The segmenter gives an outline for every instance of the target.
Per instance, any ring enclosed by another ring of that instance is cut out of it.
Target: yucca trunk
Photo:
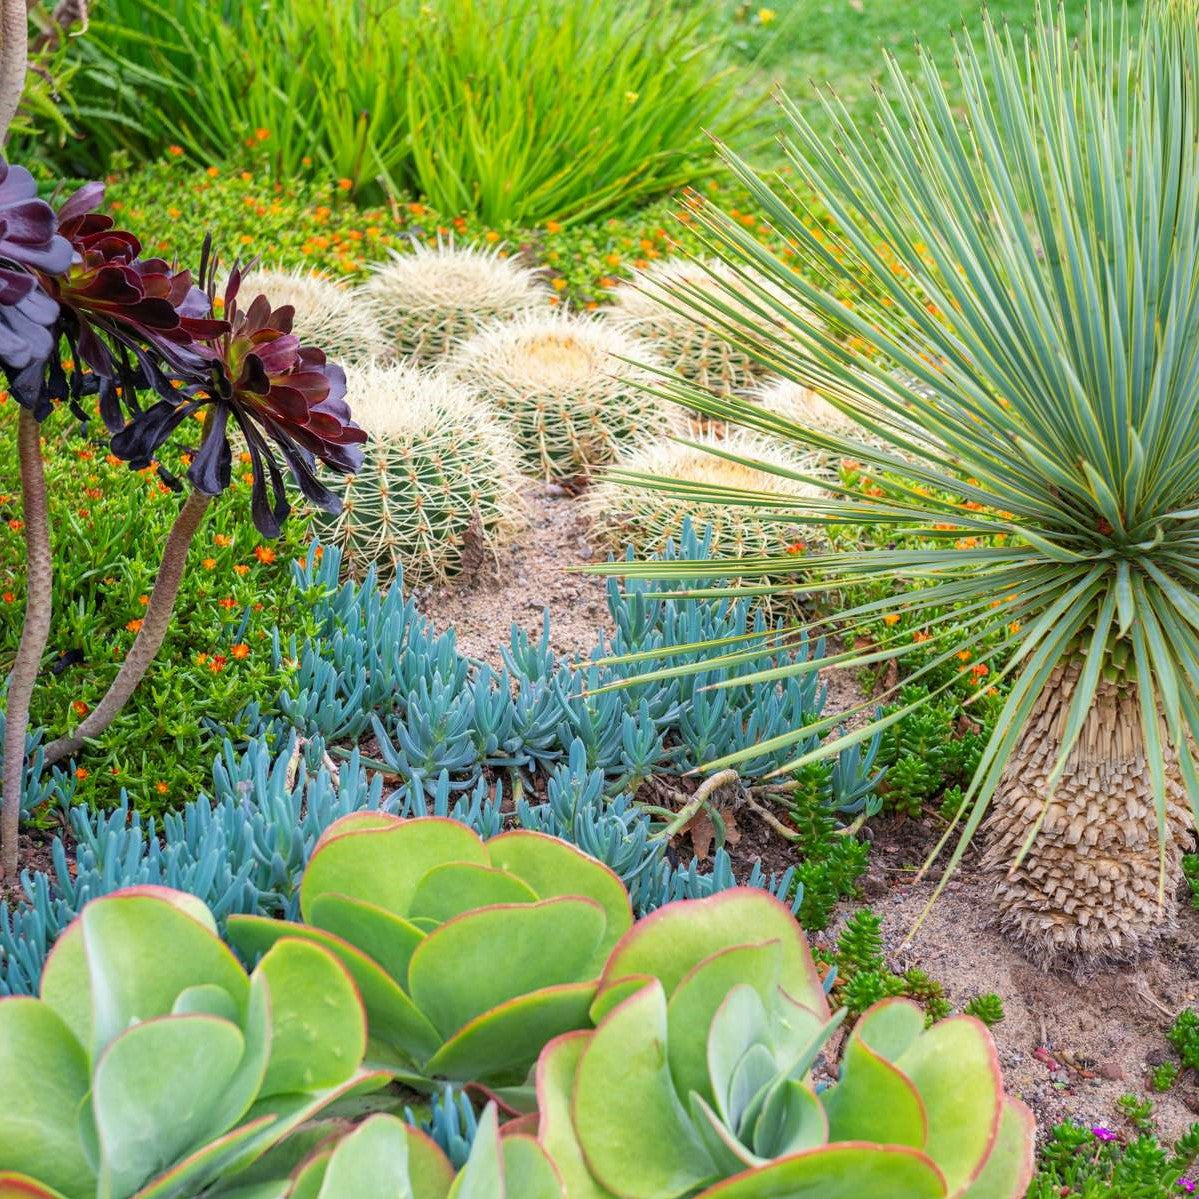
[[[999,925],[1037,961],[1048,966],[1074,967],[1134,959],[1173,925],[1183,843],[1192,822],[1174,754],[1167,754],[1166,773],[1168,789],[1165,905],[1159,905],[1159,839],[1153,791],[1143,738],[1136,685],[1102,683],[1045,817],[1041,831],[1017,871],[1009,870],[1045,802],[1047,780],[1055,765],[1070,698],[1078,679],[1077,665],[1059,668],[1050,679],[1007,766],[993,801],[983,868],[995,881]],[[1169,744],[1163,724],[1162,742]]]

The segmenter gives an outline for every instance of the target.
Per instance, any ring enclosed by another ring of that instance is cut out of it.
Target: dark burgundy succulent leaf
[[[100,414],[113,433],[125,427],[125,410],[135,416],[139,411],[137,391],[148,388],[169,399],[179,384],[206,379],[210,356],[202,342],[227,330],[226,322],[211,319],[210,299],[194,284],[189,271],[177,270],[161,258],[142,258],[139,238],[116,227],[112,217],[96,210],[105,190],[98,184],[87,184],[71,196],[59,211],[59,230],[74,252],[68,270],[43,282],[62,309],[61,328],[76,364],[68,396],[55,391],[56,379],[49,380],[53,398],[77,400],[83,391],[83,367],[99,378]]]
[[[232,465],[230,421],[243,437],[251,460],[253,520],[264,536],[276,537],[290,509],[282,472],[273,451],[277,450],[309,502],[336,512],[341,502],[316,476],[317,460],[343,474],[359,469],[366,433],[354,423],[344,399],[346,384],[342,368],[328,362],[322,350],[302,344],[292,330],[293,309],[288,305],[275,309],[261,294],[244,310],[237,303],[243,272],[234,265],[222,295],[225,330],[202,341],[209,374],[203,382],[185,383],[130,423],[112,439],[114,453],[143,466],[183,419],[207,409],[203,439],[187,475],[198,490],[214,496],[230,485]],[[214,295],[215,262],[206,255],[202,273],[210,297]]]
[[[50,205],[37,198],[35,181],[24,167],[10,165],[0,156],[0,359],[18,401],[33,409],[39,420],[50,408],[42,396],[41,377],[56,340],[53,328],[59,314],[58,304],[42,290],[37,272],[52,274],[66,270],[73,258],[70,243],[56,233],[56,217]]]

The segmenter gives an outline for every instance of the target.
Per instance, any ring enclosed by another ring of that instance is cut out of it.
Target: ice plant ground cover
[[[1128,425],[1162,471],[1126,471],[1112,495],[1186,484],[1189,422],[1145,417],[1185,414],[1197,36],[1189,0],[1037,13],[1030,0],[996,0],[987,21],[952,0],[876,4],[623,1],[607,12],[582,0],[472,6],[348,0],[333,19],[304,0],[197,7],[132,0],[33,6],[2,0],[0,117],[17,107],[0,196],[0,352],[8,377],[0,407],[0,664],[5,671],[6,854],[21,864],[0,882],[0,1196],[637,1198],[881,1194],[905,1199],[1160,1199],[1193,1193],[1199,1168],[1199,1012],[1195,1011],[1199,854],[1179,791],[1155,840],[1154,774],[1185,788],[1172,704],[1188,719],[1186,499],[1157,543],[1120,542],[1125,513],[1071,473],[1120,454],[1119,419],[1077,432],[1127,373]],[[1040,829],[1090,846],[1054,903],[1085,932],[1058,974],[1020,921],[988,922],[994,894],[1029,885],[968,850],[913,940],[913,923],[936,889],[917,869],[978,807],[1040,671],[1064,636],[1078,656],[1062,704],[1032,721],[998,790],[1044,758]],[[1051,603],[1075,534],[1103,546],[1087,577],[1127,559],[1128,586],[1091,612]],[[1103,883],[1112,835],[1136,842],[1133,937],[1088,941],[1130,891]],[[1059,785],[1053,777],[1109,640],[1094,689],[1121,760],[1085,718]],[[1178,629],[1145,602],[1142,558],[1166,574]],[[1031,591],[988,576],[998,561],[1040,572]],[[621,582],[563,570],[614,554]],[[1162,726],[1130,701],[1158,684]],[[769,80],[791,93],[783,118],[764,105]],[[806,76],[835,80],[840,101],[812,93]],[[729,166],[701,136],[705,124],[729,144]],[[793,120],[783,155],[763,136]]]

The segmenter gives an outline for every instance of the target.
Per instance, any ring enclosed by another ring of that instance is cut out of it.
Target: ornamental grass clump
[[[786,330],[773,341],[776,370],[863,423],[867,436],[823,430],[680,385],[665,390],[713,418],[738,422],[794,444],[857,460],[874,477],[911,481],[809,502],[810,517],[837,530],[873,523],[925,539],[914,547],[806,555],[806,586],[834,594],[865,579],[894,581],[896,595],[836,613],[848,634],[883,611],[921,615],[927,635],[919,645],[897,633],[843,658],[847,666],[924,655],[908,682],[968,663],[980,691],[999,686],[1007,695],[959,815],[942,842],[961,832],[950,869],[985,822],[984,873],[993,880],[1000,924],[1042,963],[1134,958],[1172,922],[1183,846],[1199,812],[1195,746],[1199,731],[1199,28],[1191,10],[1154,0],[1137,27],[1109,5],[1097,6],[1077,40],[1053,14],[1020,35],[984,19],[981,48],[961,38],[955,63],[964,99],[954,105],[926,52],[913,79],[888,62],[889,93],[875,113],[882,132],[858,126],[832,98],[823,103],[835,135],[828,141],[785,99],[790,166],[832,216],[819,235],[796,209],[794,183],[773,185],[733,155],[729,162],[795,255],[785,263],[727,215],[701,204],[694,216],[725,259],[770,281],[755,293]],[[730,578],[770,576],[788,564],[782,555],[724,564]],[[643,566],[636,573],[676,579],[714,574],[710,563]],[[952,686],[950,680],[849,736],[864,738]],[[676,289],[676,301],[708,320],[725,304]],[[738,343],[759,345],[760,327],[740,321]],[[837,738],[783,768],[790,770],[845,743]],[[863,281],[852,304],[834,298],[855,279]],[[858,710],[872,718],[876,696]]]
[[[769,375],[770,367],[754,354],[744,335],[730,336],[730,330],[755,329],[768,343],[783,327],[768,305],[761,303],[763,289],[778,302],[784,295],[760,277],[745,281],[743,268],[734,269],[718,259],[696,260],[678,258],[658,261],[615,289],[604,317],[618,329],[653,342],[665,364],[689,382],[724,396],[748,392]],[[728,309],[700,320],[683,300],[682,296],[707,298]]]
[[[611,949],[632,924],[632,909],[623,884],[612,871],[565,841],[527,831],[508,832],[485,842],[467,826],[443,818],[402,819],[376,811],[346,815],[328,828],[317,844],[299,888],[303,924],[291,925],[258,916],[231,917],[228,937],[244,954],[256,955],[286,938],[299,937],[330,949],[346,965],[362,993],[370,1024],[371,1058],[406,1081],[427,1088],[436,1079],[520,1087],[543,1045],[557,1034],[588,1026],[588,1011]]]
[[[778,1199],[783,1196],[885,1196],[889,1199],[1022,1199],[1033,1174],[1034,1123],[1025,1105],[1005,1094],[995,1047],[984,1024],[970,1017],[951,1017],[926,1030],[923,1010],[909,1000],[887,999],[864,1012],[843,1046],[835,1082],[818,1086],[813,1073],[845,1014],[831,1015],[806,941],[792,914],[776,900],[748,890],[730,890],[712,898],[674,903],[638,922],[612,952],[591,1011],[597,1027],[560,1036],[543,1050],[536,1069],[537,1137],[560,1172],[570,1199]]]
[[[0,1114],[0,1195],[38,1199],[120,1199],[227,1194],[237,1178],[334,1101],[386,1081],[360,1069],[368,1028],[352,977],[331,952],[297,938],[284,938],[267,953],[249,976],[217,934],[215,919],[202,902],[187,893],[147,886],[118,891],[90,903],[59,939],[45,966],[39,996],[0,999],[0,1084],[6,1099]]]
[[[535,272],[502,255],[500,248],[486,249],[440,242],[431,248],[414,239],[410,251],[393,253],[387,261],[377,264],[361,290],[382,332],[389,351],[397,357],[426,365],[437,365],[463,341],[491,322],[509,320],[529,312],[548,309],[551,293]]]
[[[549,481],[569,481],[590,475],[594,469],[614,460],[621,448],[642,439],[663,436],[675,427],[674,409],[649,389],[658,361],[651,347],[595,319],[556,312],[531,312],[504,323],[495,323],[473,336],[446,364],[446,371],[482,401],[490,404],[512,430],[526,470]]]
[[[801,524],[804,501],[820,495],[812,458],[755,433],[737,431],[726,438],[700,437],[693,441],[655,440],[633,447],[601,472],[584,500],[595,534],[611,549],[619,551],[631,545],[639,555],[662,553],[668,541],[679,544],[685,521],[699,529],[710,528],[713,553],[750,558],[774,555],[789,547],[796,553],[812,531]],[[686,495],[638,487],[635,481],[648,475],[689,484]],[[731,507],[718,499],[729,486],[759,493],[758,506]],[[769,473],[755,463],[767,461],[776,469]]]
[[[336,487],[343,501],[339,515],[321,519],[322,538],[340,546],[348,574],[361,579],[374,566],[382,583],[402,574],[408,587],[441,582],[493,560],[498,549],[526,525],[527,517],[521,490],[521,459],[508,427],[489,408],[452,380],[401,365],[351,368],[347,373],[347,396],[359,424],[371,435],[360,468]]]
[[[247,287],[266,295],[275,308],[290,306],[293,311],[292,332],[307,343],[320,346],[331,360],[343,365],[366,363],[389,356],[390,349],[372,309],[350,284],[334,279],[318,270],[255,267],[247,276]]]

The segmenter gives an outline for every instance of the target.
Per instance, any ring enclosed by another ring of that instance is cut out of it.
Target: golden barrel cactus
[[[697,531],[712,527],[712,554],[727,558],[756,557],[801,551],[796,542],[805,542],[809,534],[803,523],[804,504],[823,493],[812,481],[781,475],[718,455],[725,452],[804,476],[814,471],[814,460],[774,440],[741,429],[722,439],[711,436],[699,438],[692,444],[667,439],[643,443],[622,455],[611,469],[604,471],[584,500],[596,538],[617,553],[632,544],[639,556],[661,552],[669,539],[677,544],[685,520],[690,519]],[[768,500],[768,507],[750,507],[654,490],[623,479],[631,474],[664,476],[688,484],[761,494]]]
[[[464,340],[487,324],[548,308],[550,293],[535,272],[502,255],[500,248],[488,250],[443,243],[431,248],[415,241],[410,251],[396,252],[386,261],[375,265],[363,291],[393,354],[420,364],[437,365]]]
[[[347,398],[358,422],[370,433],[361,470],[340,484],[344,509],[335,517],[318,516],[320,536],[340,547],[349,574],[361,578],[373,564],[384,583],[402,571],[407,584],[441,583],[489,557],[525,523],[518,452],[506,427],[488,407],[445,378],[401,364],[353,368],[347,371]]]
[[[594,318],[551,312],[525,314],[507,322],[490,325],[465,344],[446,364],[447,373],[500,413],[512,430],[526,469],[547,480],[570,481],[614,460],[621,449],[640,439],[664,435],[676,425],[673,407],[648,390],[656,380],[651,369],[659,365],[652,349]]]

